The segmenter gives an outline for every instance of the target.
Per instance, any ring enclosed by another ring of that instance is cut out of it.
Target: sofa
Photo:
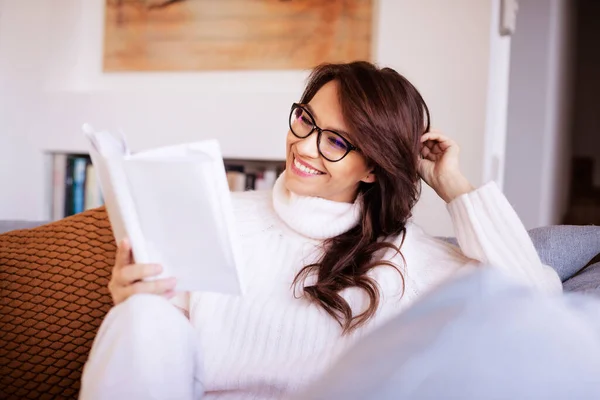
[[[0,339],[0,399],[15,399],[76,398],[82,369],[96,332],[112,303],[107,287],[115,255],[116,247],[105,209],[101,207],[51,223],[10,221],[0,222],[0,274],[2,307],[0,313],[2,332]],[[552,226],[528,231],[543,262],[554,267],[563,281],[565,291],[574,291],[593,296],[600,296],[600,226]],[[439,238],[455,244],[454,238]]]

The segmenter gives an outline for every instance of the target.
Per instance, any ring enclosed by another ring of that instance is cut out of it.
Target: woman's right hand
[[[108,287],[115,305],[121,303],[134,294],[157,294],[171,299],[174,295],[174,290],[176,283],[175,278],[169,278],[145,281],[142,279],[158,275],[162,272],[162,266],[155,264],[137,264],[133,263],[133,258],[129,241],[125,238],[118,246],[111,278]]]

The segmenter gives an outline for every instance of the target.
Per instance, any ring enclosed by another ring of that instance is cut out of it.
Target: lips
[[[295,167],[306,173],[312,174],[313,175],[317,175],[324,174],[324,172],[319,170],[315,168],[309,164],[299,159],[294,155],[293,158],[293,163]]]

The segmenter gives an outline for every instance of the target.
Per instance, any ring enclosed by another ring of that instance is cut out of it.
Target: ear
[[[376,177],[372,170],[360,181],[367,183],[373,183],[376,181]]]

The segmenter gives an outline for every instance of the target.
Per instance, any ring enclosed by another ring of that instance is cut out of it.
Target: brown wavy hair
[[[344,120],[349,127],[352,141],[360,150],[375,174],[376,182],[368,184],[361,181],[358,187],[358,195],[362,204],[362,212],[359,224],[345,233],[326,240],[323,244],[325,251],[319,262],[304,267],[295,278],[293,285],[304,284],[307,277],[312,274],[316,275],[316,283],[302,287],[305,296],[318,304],[339,323],[345,334],[366,323],[377,311],[380,296],[378,283],[367,274],[375,266],[386,265],[396,269],[401,276],[404,290],[404,276],[397,267],[389,261],[377,259],[377,254],[386,249],[391,249],[403,257],[400,250],[406,233],[406,224],[420,195],[421,186],[417,168],[420,151],[420,136],[430,129],[430,117],[428,108],[419,92],[408,80],[391,68],[379,68],[370,63],[361,61],[344,64],[323,64],[313,69],[300,102],[307,105],[322,86],[331,81],[338,81],[339,99]],[[359,287],[369,296],[368,308],[354,316],[350,306],[340,293],[349,287]],[[400,246],[384,241],[401,235],[402,239]]]

